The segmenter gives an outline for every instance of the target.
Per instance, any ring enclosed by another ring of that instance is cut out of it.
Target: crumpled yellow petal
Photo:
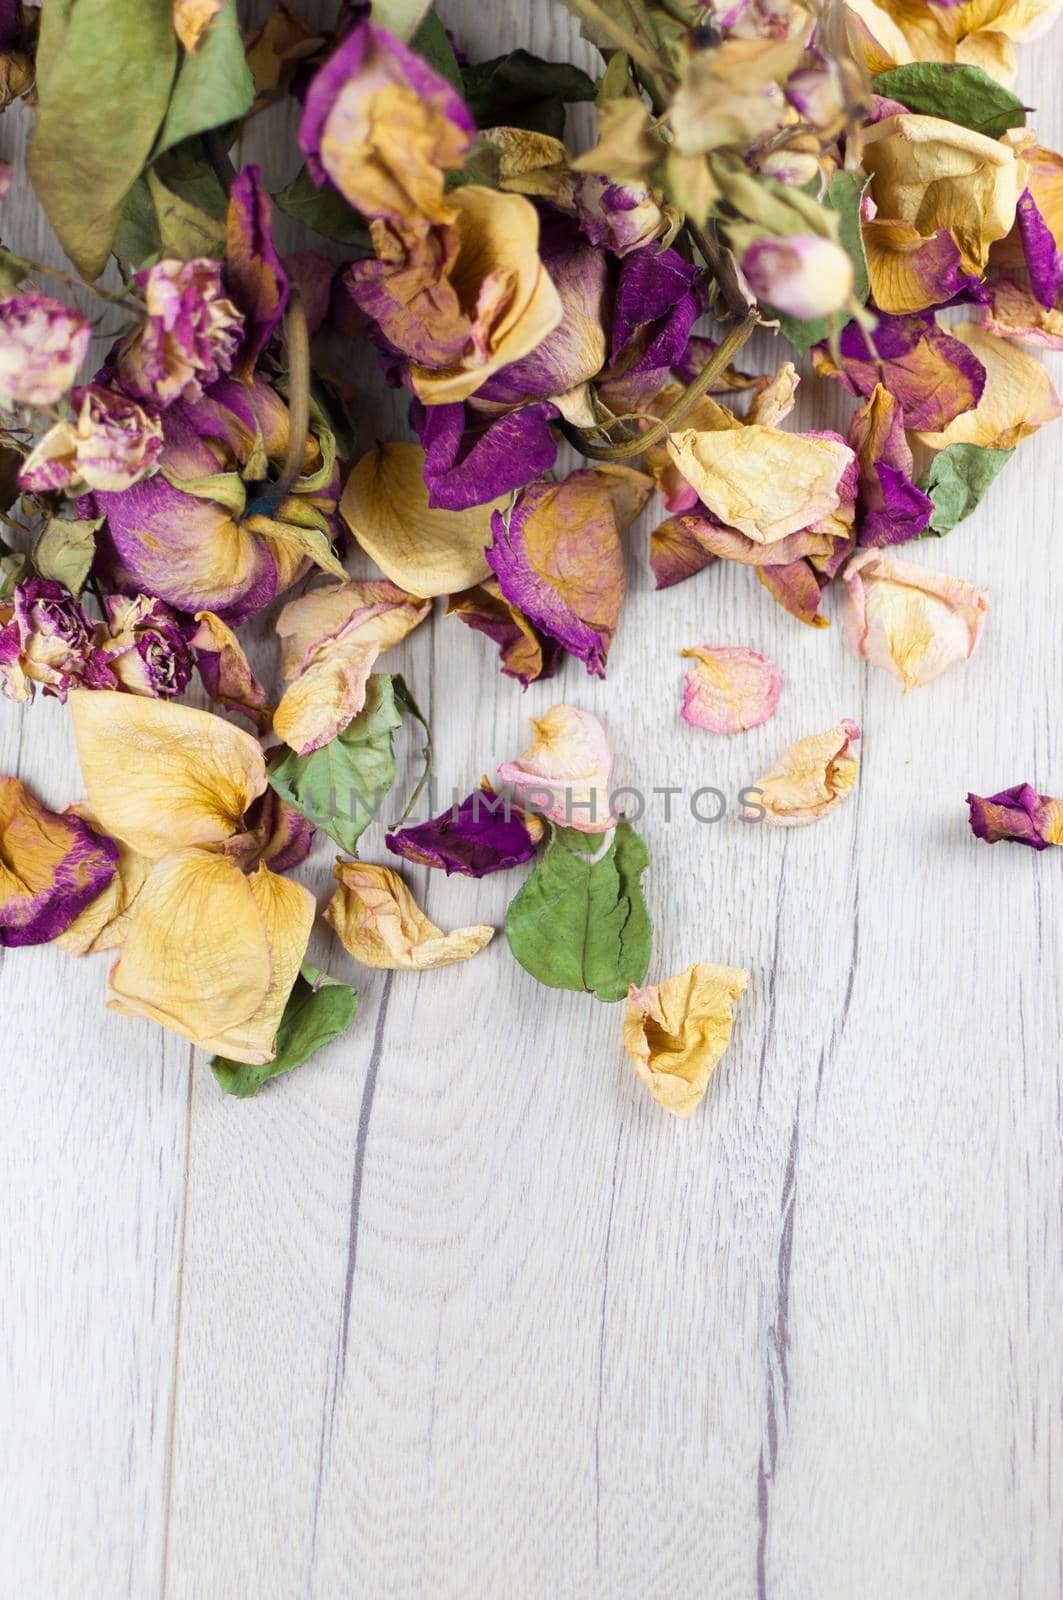
[[[423,914],[401,876],[390,868],[365,862],[339,859],[333,871],[339,885],[323,915],[353,958],[372,968],[427,969],[467,960],[484,948],[496,931],[489,925],[474,925],[445,934]]]
[[[535,741],[517,760],[498,766],[500,780],[519,789],[523,800],[534,810],[555,823],[589,833],[605,833],[617,823],[610,808],[608,788],[611,756],[604,727],[592,713],[561,703],[538,718],[529,718]]]
[[[430,601],[414,597],[387,580],[343,581],[322,585],[285,604],[275,624],[281,647],[281,673],[286,680],[292,680],[333,643],[375,643],[381,652],[395,645],[424,620],[431,611]]]
[[[689,1116],[703,1099],[710,1077],[730,1042],[733,1022],[733,1006],[748,985],[748,970],[698,963],[659,984],[630,988],[624,1009],[623,1034],[625,1047],[634,1062],[636,1073],[664,1109],[679,1117]]]
[[[745,420],[749,424],[775,428],[793,410],[796,403],[796,392],[800,382],[800,377],[793,362],[782,362],[774,374],[770,375],[763,384],[754,391]]]
[[[273,731],[298,755],[305,755],[329,743],[364,706],[368,679],[380,651],[379,643],[355,640],[333,646],[321,659],[312,662],[285,691],[274,714]]]
[[[462,512],[428,508],[428,493],[423,480],[424,450],[411,443],[399,442],[378,446],[365,454],[350,473],[339,508],[357,542],[392,582],[412,596],[424,598],[472,587],[491,575],[483,550],[492,541],[491,514],[508,503],[508,496]]]
[[[668,452],[674,464],[715,517],[758,543],[768,544],[814,524],[835,510],[840,502],[839,482],[853,458],[852,450],[840,440],[807,436],[753,424],[710,431],[680,430],[668,441]]]
[[[806,737],[791,745],[772,769],[752,786],[766,822],[779,826],[799,826],[814,822],[838,806],[850,791],[858,773],[859,759],[852,746],[861,736],[860,726],[850,719],[845,719],[825,732]]]
[[[415,393],[427,405],[453,403],[468,398],[495,372],[528,354],[561,323],[564,313],[561,298],[539,255],[539,216],[532,203],[522,196],[471,184],[451,190],[447,197],[461,245],[451,278],[461,304],[481,308],[489,298],[501,309],[486,331],[484,345],[472,356],[449,368],[435,369],[411,363],[410,376]]]
[[[1061,414],[1060,399],[1043,364],[1020,347],[989,332],[971,321],[948,327],[949,334],[968,346],[986,369],[986,382],[980,401],[972,410],[959,414],[943,432],[922,432],[916,436],[935,449],[956,443],[970,443],[996,449],[1010,448]]]
[[[123,942],[129,925],[133,905],[153,866],[153,861],[116,839],[118,855],[114,876],[108,885],[55,941],[69,954],[79,956],[119,948]],[[89,806],[82,803],[69,806],[68,811],[79,816],[93,826],[100,826]]]
[[[153,860],[185,846],[221,843],[239,830],[245,810],[267,787],[262,749],[253,737],[218,717],[189,707],[131,695],[76,690],[69,696],[78,753],[89,803],[105,831]]]
[[[981,273],[985,269],[991,244],[1011,231],[1020,190],[1020,166],[1009,144],[935,117],[905,113],[890,117],[865,129],[862,136],[862,163],[872,177],[871,194],[880,218],[907,223],[927,238],[943,227],[951,234],[959,248],[964,272]]]

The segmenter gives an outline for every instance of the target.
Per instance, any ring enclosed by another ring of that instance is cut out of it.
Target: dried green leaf
[[[369,677],[364,708],[329,744],[302,757],[288,751],[270,763],[268,780],[277,793],[314,824],[323,828],[349,855],[356,855],[359,840],[393,786],[396,773],[394,735],[405,713],[413,715],[428,729],[401,676],[376,673]]]
[[[479,127],[510,126],[563,138],[566,104],[594,100],[595,84],[584,72],[566,63],[551,63],[520,48],[505,55],[463,69],[464,92],[467,105]]]
[[[624,997],[630,984],[643,981],[650,961],[652,930],[639,883],[650,858],[642,839],[626,822],[620,821],[606,850],[594,859],[586,854],[588,836],[571,829],[552,828],[551,839],[533,872],[509,906],[504,927],[513,956],[536,979],[547,986],[595,993],[601,1001],[617,1001]]]
[[[105,519],[80,520],[54,517],[50,520],[39,537],[33,551],[33,563],[40,577],[60,583],[75,596],[79,594],[88,576],[95,554],[96,536]]]
[[[417,31],[430,7],[432,0],[372,0],[370,19],[374,25],[384,28],[401,39],[407,40]]]
[[[443,22],[434,11],[429,11],[409,40],[410,47],[418,54],[460,94],[463,92],[462,74]]]
[[[288,185],[273,196],[278,208],[287,215],[326,238],[352,247],[362,256],[373,255],[373,249],[368,227],[363,218],[348,203],[340,192],[328,183],[318,188],[303,167]]]
[[[916,62],[876,74],[871,81],[875,94],[900,102],[911,112],[937,117],[971,129],[991,138],[1000,138],[1008,129],[1026,126],[1026,112],[1022,102],[1014,93],[995,81],[982,68],[958,63]]]
[[[945,535],[976,509],[989,486],[1014,454],[1014,449],[994,449],[969,443],[958,443],[947,446],[935,455],[918,486],[933,500],[934,508],[924,537]]]
[[[163,182],[159,167],[152,167],[147,174],[147,185],[156,211],[161,253],[164,257],[185,260],[203,256],[224,257],[226,244],[225,219],[214,216],[199,205],[183,198]]]
[[[236,10],[236,0],[222,0],[222,9],[211,19],[195,53],[182,55],[169,106],[155,152],[157,156],[185,139],[224,125],[242,120],[254,102],[255,86],[246,58]]]
[[[242,1098],[253,1096],[269,1080],[299,1067],[318,1051],[345,1032],[356,1014],[359,999],[354,989],[305,963],[291,991],[278,1028],[276,1054],[271,1062],[259,1065],[238,1062],[219,1056],[212,1058],[211,1066],[218,1083],[226,1093]]]
[[[95,278],[106,264],[128,194],[148,158],[167,108],[178,53],[170,0],[51,0],[42,9],[37,61],[38,112],[28,158],[29,172],[36,192],[68,256],[87,278]]]

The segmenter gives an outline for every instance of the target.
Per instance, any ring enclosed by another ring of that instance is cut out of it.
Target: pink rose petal
[[[778,667],[765,656],[749,648],[698,646],[681,651],[682,657],[695,660],[686,677],[681,717],[691,726],[722,734],[739,733],[768,721],[776,711],[783,683]]]

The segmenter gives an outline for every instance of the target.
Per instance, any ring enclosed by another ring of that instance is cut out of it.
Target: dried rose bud
[[[741,268],[754,295],[783,313],[803,321],[812,320],[840,310],[852,294],[854,285],[852,262],[845,250],[833,241],[812,234],[754,240],[741,259]]]
[[[88,348],[91,331],[88,321],[78,312],[56,300],[34,291],[0,298],[0,407],[10,409],[19,406],[44,407],[56,404],[70,388]]]
[[[61,420],[46,433],[27,458],[18,479],[22,488],[39,492],[65,488],[73,493],[95,490],[115,492],[124,491],[156,468],[163,449],[163,433],[159,414],[112,390],[91,384],[73,391],[72,400],[78,411],[76,423]]]
[[[116,376],[131,395],[166,406],[181,398],[197,400],[206,386],[231,370],[243,333],[243,317],[225,293],[220,263],[204,257],[183,262],[166,259],[137,273],[134,280],[144,295],[148,319],[138,332],[117,351]]]
[[[182,694],[191,676],[192,658],[188,638],[189,632],[169,607],[153,597],[140,595],[133,598],[113,594],[106,601],[107,622],[98,625],[90,675],[90,687],[113,688],[156,698],[165,698]]]
[[[41,684],[45,693],[65,701],[68,690],[83,679],[93,644],[90,626],[75,598],[61,584],[48,580],[32,579],[16,584],[12,604],[0,607],[0,685],[9,698],[25,701],[32,697],[34,684]]]

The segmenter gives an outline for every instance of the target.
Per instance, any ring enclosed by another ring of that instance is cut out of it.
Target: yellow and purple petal
[[[977,838],[990,843],[1005,841],[1018,843],[1040,851],[1052,845],[1063,844],[1063,800],[1041,795],[1028,784],[1022,783],[988,797],[982,797],[972,793],[967,794],[970,828]]]
[[[116,842],[73,813],[57,813],[44,806],[18,778],[0,777],[0,948],[46,943],[63,935],[86,909],[107,890],[115,876],[119,854]]]

